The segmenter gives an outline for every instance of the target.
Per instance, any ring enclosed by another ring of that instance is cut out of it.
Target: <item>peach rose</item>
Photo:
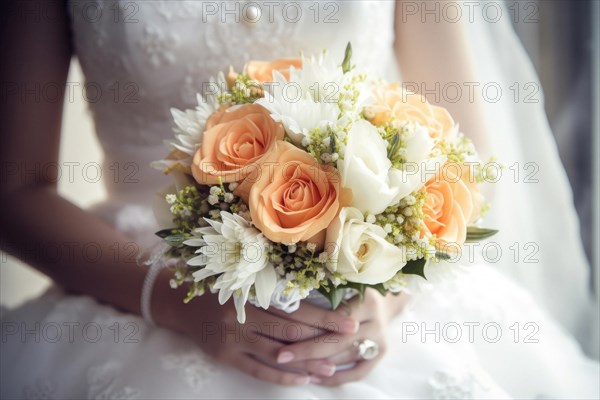
[[[252,61],[248,62],[245,68],[246,74],[252,79],[260,83],[269,82],[273,81],[272,75],[275,70],[279,72],[289,81],[290,66],[299,69],[302,67],[302,60],[297,58],[284,58],[271,61]]]
[[[253,224],[269,239],[275,242],[288,244],[309,240],[323,246],[325,238],[325,230],[337,215],[340,208],[347,198],[347,191],[342,192],[339,174],[335,168],[319,164],[311,155],[287,142],[279,141],[274,149],[262,162],[261,174],[253,179],[251,175],[241,183],[236,192],[248,204]]]
[[[210,129],[216,125],[220,123],[226,110],[231,106],[227,105],[222,105],[215,111],[210,115],[206,122],[205,127],[205,131]]]
[[[367,109],[367,115],[371,116],[370,121],[376,125],[384,125],[393,118],[397,121],[406,121],[418,123],[428,129],[431,137],[437,140],[449,137],[454,129],[455,123],[448,111],[444,108],[432,105],[428,102],[424,96],[404,90],[399,83],[393,83],[382,86],[375,91],[376,104]]]
[[[480,216],[481,210],[485,203],[485,198],[481,192],[480,193],[479,184],[474,175],[474,166],[471,164],[467,165],[467,164],[462,163],[457,165],[459,166],[461,173],[461,179],[467,187],[472,195],[473,203],[473,209],[471,214],[468,218],[467,221],[469,225],[475,223]]]
[[[253,104],[248,104],[237,107],[226,109],[222,108],[218,110],[208,119],[200,148],[195,153],[191,167],[194,178],[199,184],[217,184],[220,177],[223,182],[238,182],[256,170],[257,164],[274,146],[276,142],[284,138],[284,130],[282,126],[274,121],[267,110],[261,106]]]
[[[426,193],[426,199],[423,209],[425,216],[423,223],[421,235],[429,234],[434,235],[439,239],[438,246],[443,248],[446,243],[462,245],[466,239],[466,230],[474,209],[474,202],[471,192],[461,177],[461,169],[455,164],[446,165],[426,183],[423,189]]]

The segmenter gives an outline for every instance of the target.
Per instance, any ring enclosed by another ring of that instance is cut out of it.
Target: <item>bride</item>
[[[568,186],[540,106],[516,102],[508,95],[490,100],[489,84],[508,93],[510,85],[537,81],[505,17],[493,24],[481,18],[480,2],[456,24],[422,9],[426,3],[374,1],[282,2],[136,1],[73,0],[65,2],[12,2],[2,21],[3,79],[39,87],[64,87],[71,57],[76,54],[84,70],[95,127],[105,154],[103,175],[109,199],[87,210],[80,209],[57,195],[55,170],[61,127],[62,101],[34,101],[29,86],[20,86],[24,92],[4,102],[2,160],[8,168],[0,199],[2,246],[53,279],[58,286],[37,299],[2,315],[1,398],[558,398],[598,398],[599,367],[584,356],[573,335],[584,341],[590,314],[586,267],[578,239]],[[299,49],[310,55],[327,48],[340,60],[347,41],[353,43],[355,61],[392,80],[400,71],[407,86],[448,107],[485,155],[497,155],[505,164],[531,162],[538,166],[537,185],[521,185],[520,180],[504,179],[493,185],[491,222],[503,232],[496,245],[506,253],[513,242],[525,253],[527,242],[538,246],[537,257],[478,255],[461,276],[430,285],[409,295],[383,297],[368,291],[364,302],[351,302],[344,311],[330,312],[305,303],[293,314],[248,307],[246,325],[237,324],[232,303],[221,307],[211,294],[182,305],[183,292],[171,289],[166,271],[156,277],[146,318],[139,317],[147,269],[135,263],[137,254],[152,250],[155,225],[151,209],[152,197],[168,180],[147,166],[164,154],[163,140],[171,135],[170,107],[193,108],[196,95],[214,72],[231,63],[239,69],[247,60],[294,56]],[[380,353],[371,360],[355,345],[367,339],[377,345]],[[444,95],[447,85],[463,90],[459,98]],[[428,3],[439,14],[447,3]],[[355,368],[335,368],[355,361]]]

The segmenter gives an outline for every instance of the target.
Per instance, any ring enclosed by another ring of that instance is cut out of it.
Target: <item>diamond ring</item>
[[[374,359],[379,353],[379,347],[377,343],[368,339],[364,339],[359,341],[358,340],[354,342],[354,347],[358,350],[358,355],[361,359],[366,361]]]

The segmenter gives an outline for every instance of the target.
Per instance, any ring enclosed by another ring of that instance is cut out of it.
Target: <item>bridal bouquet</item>
[[[404,90],[400,83],[387,83],[352,66],[350,44],[340,65],[327,52],[315,57],[249,62],[241,72],[221,73],[205,87],[195,110],[173,110],[175,137],[168,142],[170,154],[153,165],[174,177],[174,185],[159,197],[164,206],[156,212],[167,228],[156,233],[170,245],[164,256],[173,261],[174,276],[172,286],[190,284],[186,302],[208,290],[217,292],[221,305],[233,296],[240,324],[245,321],[245,302],[265,308],[272,306],[292,313],[302,299],[319,292],[336,308],[345,297],[372,287],[383,294],[401,292],[411,279],[425,279],[425,264],[458,253],[466,240],[480,240],[496,232],[471,226],[487,207],[477,185],[484,180],[484,169],[471,142],[459,132],[458,127],[445,109],[429,104],[423,96]]]

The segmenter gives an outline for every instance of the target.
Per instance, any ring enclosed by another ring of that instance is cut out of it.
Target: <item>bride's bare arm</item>
[[[20,7],[20,12],[3,12],[0,23],[0,48],[4,49],[0,74],[5,97],[0,104],[2,111],[2,142],[0,149],[2,180],[0,187],[0,246],[50,277],[59,285],[69,291],[88,295],[130,313],[140,314],[140,297],[146,269],[136,264],[135,243],[94,216],[63,198],[57,192],[57,176],[51,176],[58,159],[63,101],[44,101],[42,95],[30,92],[51,87],[64,88],[72,54],[66,10],[63,1],[27,1],[27,14],[17,0],[4,7]],[[252,334],[230,337],[222,335],[222,329],[239,329],[232,303],[220,306],[213,295],[205,295],[186,306],[182,305],[183,292],[169,288],[169,277],[165,270],[156,282],[151,305],[155,319],[159,324],[184,333],[196,340],[201,347],[223,361],[261,379],[284,384],[303,384],[309,381],[308,373],[290,373],[269,367],[255,359],[257,355],[274,363],[284,337],[282,327],[292,322],[291,318],[274,315],[248,305],[248,324],[253,323],[264,331],[242,330]],[[325,326],[332,323],[341,328],[339,334],[353,334],[358,328],[357,321],[342,314],[303,307],[303,311],[294,314],[295,323],[304,328],[302,337],[294,339],[313,339],[315,332],[314,325]],[[315,375],[332,370],[332,363],[326,360],[312,360],[292,365]],[[214,333],[209,337],[205,337],[206,328]]]
[[[139,313],[139,300],[144,270],[136,265],[129,240],[93,216],[64,199],[57,192],[57,172],[58,159],[63,101],[49,101],[41,94],[47,87],[65,88],[71,53],[69,31],[65,7],[62,2],[37,1],[28,3],[29,14],[24,12],[26,8],[13,1],[14,10],[9,10],[2,18],[1,46],[3,50],[1,75],[6,92],[2,104],[2,143],[0,157],[2,161],[3,181],[0,187],[0,229],[3,248],[41,271],[68,290],[87,294],[124,310]]]
[[[471,137],[482,154],[488,153],[486,129],[483,114],[483,100],[481,94],[481,86],[477,86],[473,57],[468,45],[467,21],[452,22],[441,16],[425,10],[435,10],[433,2],[417,2],[397,1],[396,5],[395,26],[395,50],[403,81],[408,89],[424,94],[430,102],[446,107],[460,125],[462,131]],[[450,88],[457,85],[462,89],[462,96],[455,96],[453,91],[449,89],[444,93],[443,87]],[[434,0],[440,5],[437,9],[442,9],[444,1]],[[469,95],[472,87],[473,97]]]

